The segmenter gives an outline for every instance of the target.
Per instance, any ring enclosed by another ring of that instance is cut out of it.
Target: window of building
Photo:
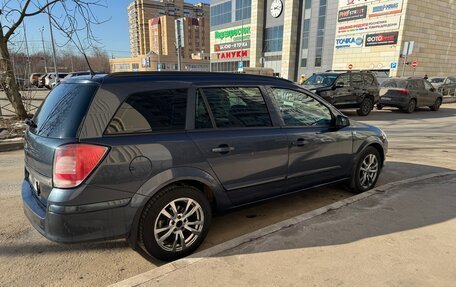
[[[233,2],[230,1],[223,3],[211,7],[211,26],[215,26],[224,24],[229,23],[232,21],[232,3]]]
[[[330,110],[320,102],[308,95],[300,92],[284,89],[274,89],[273,92],[274,97],[280,109],[285,126],[329,126],[332,122],[332,116]]]
[[[203,93],[206,98],[211,110],[217,128],[232,128],[255,127],[268,127],[272,126],[272,123],[266,104],[259,88],[245,88],[232,87],[228,88],[204,88]]]
[[[265,31],[264,48],[265,52],[273,52],[282,51],[283,39],[283,26],[276,26],[274,27],[266,28]]]
[[[124,70],[128,70],[126,71],[130,70],[130,65],[129,63],[126,63],[122,64],[114,64],[114,69],[117,71]]]
[[[238,21],[251,18],[251,0],[236,0],[236,11],[235,18],[236,16],[236,21]]]
[[[139,71],[139,64],[137,63],[133,63],[132,66],[132,70],[135,71]]]
[[[323,54],[324,40],[324,33],[326,17],[326,0],[320,0],[319,13],[318,21],[317,34],[316,56],[315,57],[315,67],[321,67],[322,63]]]
[[[111,121],[106,131],[106,134],[126,134],[170,131],[185,130],[187,89],[170,89],[164,90],[145,92],[131,95],[121,106]]]

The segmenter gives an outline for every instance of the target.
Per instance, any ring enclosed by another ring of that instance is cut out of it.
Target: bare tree
[[[24,21],[24,19],[38,15],[42,13],[47,13],[51,19],[52,25],[63,34],[67,38],[68,42],[72,42],[80,52],[84,53],[93,43],[96,39],[92,33],[91,25],[103,23],[93,14],[92,10],[93,6],[104,6],[100,0],[2,0],[0,11],[0,82],[8,98],[15,110],[17,117],[23,119],[27,118],[27,113],[24,107],[16,80],[10,53],[8,46],[17,29]],[[84,33],[83,37],[78,35]]]

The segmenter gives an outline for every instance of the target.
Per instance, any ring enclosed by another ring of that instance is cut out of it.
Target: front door
[[[348,177],[351,160],[353,156],[352,151],[352,133],[347,129],[335,129],[333,116],[329,108],[318,100],[307,94],[299,91],[279,88],[273,88],[273,95],[280,109],[283,121],[284,128],[284,132],[290,141],[288,175],[288,184],[289,189],[294,189],[312,186]]]
[[[283,135],[279,126],[274,127],[265,100],[259,87],[208,87],[198,89],[196,98],[195,129],[188,134],[191,137],[227,192],[232,202],[236,205],[275,195],[280,192],[280,188],[271,188],[271,186],[281,186],[278,182],[286,180],[286,176],[288,160],[288,140]]]

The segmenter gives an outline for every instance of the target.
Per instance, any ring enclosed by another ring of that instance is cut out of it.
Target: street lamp
[[[43,26],[39,28],[40,34],[41,32],[41,37],[43,49],[44,57],[45,73],[48,73],[47,65],[46,52],[44,41],[43,33],[44,31],[44,26]]]

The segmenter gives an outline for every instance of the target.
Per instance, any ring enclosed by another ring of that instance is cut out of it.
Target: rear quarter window
[[[186,112],[186,108],[188,89],[167,89],[161,90],[149,91],[130,95],[124,103],[120,107],[111,121],[106,130],[105,134],[109,135],[122,134],[131,134],[157,132],[176,131],[185,130]]]
[[[53,89],[48,95],[43,103],[35,115],[33,119],[37,127],[35,128],[29,128],[31,132],[40,136],[52,138],[69,138],[76,137],[81,123],[87,112],[94,95],[98,89],[98,85],[94,84],[60,84]]]

